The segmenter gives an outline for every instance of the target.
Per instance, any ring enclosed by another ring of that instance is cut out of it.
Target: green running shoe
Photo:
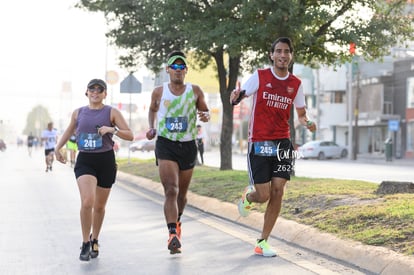
[[[239,200],[238,207],[239,214],[243,217],[244,217],[248,216],[249,212],[250,211],[252,207],[252,203],[247,200],[247,195],[251,192],[253,191],[253,187],[250,184],[249,186],[245,188],[244,192],[241,199]]]
[[[265,239],[261,241],[257,241],[256,244],[254,251],[256,255],[260,255],[266,257],[275,257],[276,255],[276,253],[270,246]]]

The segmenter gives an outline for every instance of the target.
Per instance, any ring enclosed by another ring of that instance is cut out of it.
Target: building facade
[[[319,127],[318,134],[314,137],[300,135],[302,131],[298,127],[299,143],[303,143],[312,139],[332,140],[339,144],[347,146],[356,155],[361,154],[384,155],[385,142],[392,142],[392,157],[399,158],[414,157],[414,58],[407,57],[396,59],[387,56],[383,62],[366,62],[361,58],[356,57],[352,63],[336,67],[322,67],[314,71],[312,80],[315,84],[312,91],[304,91],[307,98],[309,112],[316,117]],[[307,76],[300,74],[300,69],[297,74],[303,78]]]

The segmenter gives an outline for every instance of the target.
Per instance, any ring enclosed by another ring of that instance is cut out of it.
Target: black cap
[[[87,88],[93,87],[94,85],[98,85],[105,89],[105,90],[107,89],[107,85],[106,85],[105,81],[104,81],[100,79],[93,79],[88,83]]]

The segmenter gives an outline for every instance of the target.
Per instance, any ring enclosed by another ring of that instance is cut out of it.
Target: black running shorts
[[[52,149],[46,149],[44,150],[45,156],[47,156],[52,153],[54,153],[54,148],[50,148]]]
[[[156,159],[170,160],[177,162],[180,170],[186,170],[194,168],[196,162],[197,152],[197,148],[195,140],[184,142],[174,141],[158,136],[157,138],[155,151]],[[158,160],[157,163],[158,166]]]
[[[270,182],[273,177],[283,178],[289,180],[294,168],[294,149],[289,139],[273,140],[279,149],[278,155],[273,157],[256,155],[254,148],[253,149],[254,144],[250,142],[248,148],[249,148],[248,157],[248,169],[250,180],[253,184],[262,183],[266,183]]]
[[[97,178],[97,185],[103,188],[111,188],[115,182],[117,170],[117,165],[115,159],[115,155],[113,150],[111,150],[106,152],[94,153],[79,152],[74,169],[76,179],[83,175],[91,175]]]

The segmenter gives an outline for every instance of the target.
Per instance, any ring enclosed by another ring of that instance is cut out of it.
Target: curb
[[[299,246],[342,261],[376,274],[387,275],[409,275],[414,274],[414,258],[399,254],[386,248],[366,245],[350,240],[344,240],[330,234],[321,232],[314,228],[289,220],[279,217],[272,232],[272,236],[294,244]],[[244,218],[240,216],[237,209],[237,205],[231,203],[219,201],[218,199],[198,195],[188,191],[187,197],[189,205],[208,213],[225,218],[232,221],[260,230],[263,222],[263,214],[258,212],[252,212],[249,216]],[[118,171],[117,178],[122,181],[128,181],[148,190],[164,196],[164,192],[161,184],[148,179]]]

